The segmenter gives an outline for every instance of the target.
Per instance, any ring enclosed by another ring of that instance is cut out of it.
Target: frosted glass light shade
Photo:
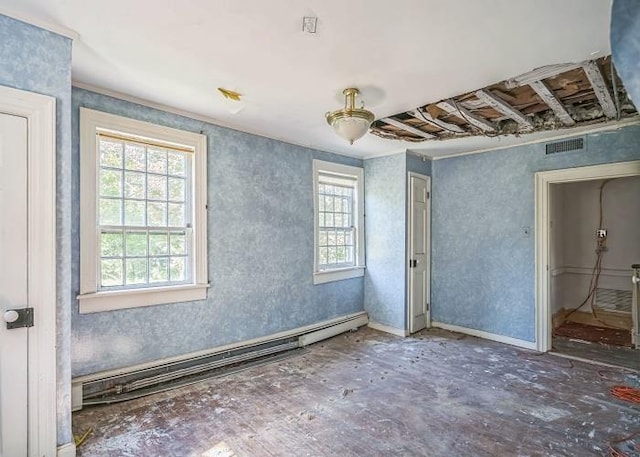
[[[362,108],[355,108],[355,96],[359,93],[358,89],[352,88],[348,88],[343,91],[345,98],[345,108],[331,112],[326,114],[327,123],[332,126],[338,135],[353,144],[353,142],[365,135],[375,118],[373,113]]]
[[[341,137],[353,144],[354,141],[359,139],[364,136],[367,132],[371,123],[370,121],[364,118],[356,117],[345,117],[334,121],[332,126],[337,134]]]

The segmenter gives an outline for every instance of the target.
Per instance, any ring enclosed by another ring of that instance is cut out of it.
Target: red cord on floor
[[[640,389],[622,385],[618,385],[611,388],[609,393],[614,397],[621,400],[633,403],[637,403],[640,404]]]
[[[628,402],[640,404],[640,389],[622,385],[618,385],[610,388],[610,394],[616,398]],[[619,440],[609,443],[609,453],[610,457],[630,457],[630,455],[621,450],[616,448],[618,444],[630,441],[640,436],[640,432],[639,432]],[[636,450],[640,450],[640,444],[634,444],[633,447]]]

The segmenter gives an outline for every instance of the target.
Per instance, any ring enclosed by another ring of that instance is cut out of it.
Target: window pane
[[[184,281],[186,278],[186,259],[183,257],[172,257],[170,260],[170,277],[171,281]]]
[[[185,199],[185,180],[181,178],[169,178],[168,184],[169,190],[169,200],[174,201],[183,202]]]
[[[125,200],[125,225],[134,226],[145,226],[145,201]]]
[[[334,227],[334,214],[332,213],[325,213],[325,226],[328,227]]]
[[[325,221],[325,213],[319,213],[318,218],[318,226],[320,227],[324,227],[326,226]]]
[[[334,209],[334,207],[333,202],[334,198],[330,196],[325,196],[325,204],[324,202],[325,207],[325,211],[333,211]]]
[[[167,258],[149,258],[149,282],[169,282],[169,272],[168,267],[169,263]]]
[[[149,255],[153,256],[162,255],[168,255],[168,233],[150,233],[149,238]]]
[[[117,197],[122,197],[122,172],[120,171],[105,169],[100,169],[100,196]]]
[[[325,211],[324,197],[323,195],[319,195],[318,200],[318,211]]]
[[[143,284],[147,283],[147,259],[145,258],[143,259],[126,259],[126,284]]]
[[[126,171],[125,174],[125,197],[128,198],[145,199],[145,173],[135,172],[130,172]]]
[[[344,245],[345,243],[345,237],[343,232],[338,232],[336,235],[336,244],[339,245]]]
[[[343,217],[343,222],[342,227],[348,228],[352,226],[351,219],[351,215],[349,214],[344,214]]]
[[[148,226],[167,226],[167,207],[166,203],[152,202],[147,203],[147,208]]]
[[[342,204],[342,198],[336,198],[335,200],[334,207],[334,211],[338,212],[342,212],[343,211]]]
[[[148,175],[147,180],[147,198],[154,200],[167,200],[167,176]]]
[[[183,233],[171,233],[170,238],[170,244],[171,254],[174,255],[186,254],[186,235]]]
[[[118,199],[109,199],[101,198],[99,206],[99,220],[101,225],[122,225],[122,216],[121,212],[122,208],[122,200]]]
[[[168,152],[168,173],[172,175],[185,176],[186,168],[186,154],[177,152]]]
[[[122,168],[123,164],[123,147],[122,143],[108,140],[104,139],[101,139],[99,144],[100,152],[100,165],[102,166],[118,168]]]
[[[343,214],[341,213],[336,213],[334,216],[335,227],[342,227],[343,225]]]
[[[125,146],[125,168],[131,170],[145,171],[146,167],[146,154],[144,146],[135,144],[127,143]]]
[[[103,234],[102,232],[100,241],[101,249],[101,256],[106,257],[123,257],[123,237],[121,232],[108,232]]]
[[[130,257],[135,256],[147,256],[147,234],[143,232],[130,232],[126,234],[126,255]],[[127,277],[128,275],[128,268],[127,270]]]
[[[322,265],[326,265],[328,260],[328,253],[327,255],[328,249],[326,248],[320,248],[319,251],[319,264]]]
[[[323,230],[322,229],[319,233],[318,242],[319,246],[326,246],[327,244],[327,232]]]
[[[147,171],[150,172],[162,174],[167,174],[167,151],[163,149],[153,148],[147,148]]]
[[[328,262],[329,264],[333,264],[337,263],[336,252],[336,248],[334,247],[331,247],[327,248],[328,252]]]
[[[169,221],[168,225],[174,227],[183,227],[185,224],[184,210],[185,205],[181,203],[169,203],[168,205],[169,217]]]
[[[344,246],[340,246],[336,248],[336,257],[337,263],[345,263],[346,261],[346,250]]]
[[[123,264],[121,259],[102,259],[101,262],[101,285],[105,287],[123,285]]]

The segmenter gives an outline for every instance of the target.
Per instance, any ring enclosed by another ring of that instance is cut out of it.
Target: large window
[[[314,283],[318,284],[326,282],[362,276],[364,265],[363,201],[363,173],[361,168],[314,160],[313,165],[314,170],[315,246],[315,256]]]
[[[81,313],[206,298],[206,138],[201,135],[166,128],[86,109],[81,109],[81,288],[80,303]]]

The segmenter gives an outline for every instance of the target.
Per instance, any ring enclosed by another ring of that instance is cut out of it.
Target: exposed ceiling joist
[[[570,126],[575,125],[575,122],[563,104],[553,93],[543,81],[535,81],[528,84],[546,104],[550,107],[561,122],[566,126]]]
[[[519,111],[497,97],[487,90],[479,90],[473,93],[478,98],[492,108],[516,121],[520,126],[526,129],[533,129],[534,127],[533,123]]]
[[[617,111],[616,106],[612,98],[600,69],[595,61],[587,61],[582,66],[584,71],[590,83],[606,117],[611,118],[617,117]]]
[[[541,80],[553,77],[559,74],[573,70],[582,66],[582,62],[578,63],[571,63],[550,65],[541,67],[515,77],[509,79],[505,81],[505,86],[509,89],[511,89],[532,83]]]
[[[419,109],[407,112],[414,117],[420,120],[431,124],[448,131],[458,133],[464,133],[465,131],[459,126],[455,124],[449,123],[433,117],[429,112],[423,109],[417,108]]]
[[[494,84],[439,101],[423,102],[416,108],[394,115],[396,121],[425,130],[418,134],[409,132],[407,128],[382,128],[382,121],[372,125],[371,132],[382,138],[414,142],[427,141],[426,133],[441,141],[472,136],[498,136],[519,135],[585,126],[615,120],[622,120],[638,116],[638,111],[629,98],[623,84],[617,77],[610,56],[604,56],[592,61],[545,66],[509,80],[498,81]]]
[[[491,132],[495,131],[495,128],[491,122],[474,115],[466,109],[450,99],[448,100],[439,102],[436,106],[455,116],[459,117],[474,126],[486,132]]]
[[[412,134],[423,138],[430,139],[436,138],[436,136],[423,131],[413,127],[404,123],[391,118],[387,118],[379,120],[380,121],[405,131]]]

